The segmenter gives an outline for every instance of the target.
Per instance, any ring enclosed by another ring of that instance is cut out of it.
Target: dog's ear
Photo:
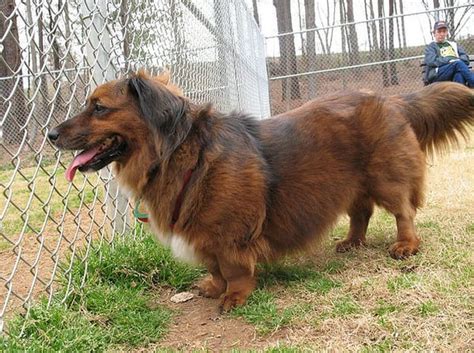
[[[186,100],[182,97],[177,96],[172,93],[163,85],[142,75],[138,75],[130,78],[128,83],[129,91],[136,101],[142,117],[153,131],[159,135],[160,153],[163,158],[168,158],[184,140],[187,136],[192,126],[192,121],[188,112],[189,106]]]

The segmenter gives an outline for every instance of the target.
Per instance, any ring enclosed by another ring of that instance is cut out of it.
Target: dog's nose
[[[58,139],[59,135],[59,131],[56,129],[51,130],[48,134],[48,138],[53,142],[54,142]]]

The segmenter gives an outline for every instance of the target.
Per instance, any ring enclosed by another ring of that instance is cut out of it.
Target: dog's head
[[[83,172],[99,170],[114,161],[124,164],[131,158],[135,158],[146,149],[150,150],[150,146],[157,158],[161,159],[168,158],[173,152],[185,139],[191,127],[191,122],[188,112],[188,102],[183,98],[179,89],[170,84],[168,75],[151,77],[142,71],[125,79],[111,81],[97,87],[87,101],[85,109],[74,117],[64,122],[49,132],[48,137],[57,148],[67,150],[83,150],[75,158],[66,172],[67,179],[72,181],[77,169]]]

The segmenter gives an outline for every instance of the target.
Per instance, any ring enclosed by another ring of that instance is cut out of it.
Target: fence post
[[[90,32],[86,44],[86,63],[90,66],[92,79],[90,83],[91,91],[98,85],[106,81],[113,80],[117,71],[110,60],[110,56],[112,55],[110,34],[107,25],[107,19],[108,15],[106,6],[106,2],[99,0],[86,0],[81,7],[84,25],[84,29]],[[110,219],[110,230],[111,242],[117,233],[122,234],[129,230],[128,200],[120,191],[117,182],[111,178],[111,173],[110,168],[106,167],[100,171],[101,178],[104,182],[105,192],[106,210],[107,218]]]

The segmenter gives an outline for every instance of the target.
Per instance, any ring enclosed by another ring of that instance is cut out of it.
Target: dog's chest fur
[[[151,221],[152,228],[154,233],[160,242],[171,249],[173,255],[180,260],[187,263],[192,264],[197,264],[200,262],[197,254],[193,246],[186,241],[185,238],[178,233],[162,233]]]

